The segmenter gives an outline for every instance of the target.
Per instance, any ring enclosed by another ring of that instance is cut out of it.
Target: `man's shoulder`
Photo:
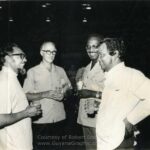
[[[91,66],[91,62],[89,63],[84,67],[87,68],[90,66]]]
[[[64,72],[65,71],[64,68],[56,65],[54,65],[56,70],[59,71],[63,71]]]
[[[17,89],[15,88],[17,81],[16,83],[17,79],[16,77],[16,79],[14,78],[8,77],[8,73],[7,75],[6,73],[1,71],[0,74],[0,89],[4,89],[3,88],[5,89],[9,87],[12,87],[12,91],[13,90]]]
[[[0,72],[0,80],[1,84],[7,82],[9,81],[7,80],[11,81],[10,80],[7,75],[6,75],[2,72]]]
[[[35,71],[40,69],[40,64],[36,65],[32,67],[28,70],[28,72]]]
[[[136,77],[144,77],[145,76],[141,71],[134,68],[129,67],[125,67],[126,73]]]

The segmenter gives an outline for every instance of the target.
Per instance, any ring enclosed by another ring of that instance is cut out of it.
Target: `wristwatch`
[[[96,94],[96,98],[100,98],[100,96],[101,96],[99,91],[97,91]]]

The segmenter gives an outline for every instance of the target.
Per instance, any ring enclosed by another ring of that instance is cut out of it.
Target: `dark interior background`
[[[150,2],[141,0],[135,1],[127,1],[129,0],[121,1],[110,1],[105,1],[8,1],[0,2],[0,6],[3,6],[0,10],[0,43],[2,44],[8,41],[16,42],[26,51],[28,58],[27,68],[32,66],[36,64],[40,61],[39,52],[39,48],[41,44],[44,40],[52,40],[56,42],[58,48],[58,52],[55,63],[59,65],[64,66],[66,70],[69,70],[72,65],[76,69],[83,65],[86,65],[89,60],[85,52],[85,42],[88,34],[90,33],[97,32],[106,36],[112,36],[123,37],[126,43],[127,49],[127,59],[126,63],[143,71],[147,75],[149,75],[150,65],[149,66],[150,52],[149,48],[150,46],[150,37],[149,39],[150,32],[149,28],[150,24]],[[81,4],[89,3],[93,9],[87,11]],[[83,23],[82,20],[85,16],[89,22]],[[11,16],[14,20],[13,22],[7,21]],[[48,17],[52,20],[49,22],[45,21],[46,17]],[[42,5],[48,3],[47,7],[43,8]]]
[[[149,64],[150,56],[150,1],[137,0],[137,1],[126,0],[114,1],[89,1],[82,0],[78,1],[0,1],[0,45],[2,45],[9,41],[17,43],[26,52],[28,60],[26,67],[27,69],[39,63],[41,59],[39,53],[39,48],[42,42],[46,40],[50,40],[54,41],[57,45],[58,51],[55,62],[58,65],[62,66],[67,72],[69,76],[73,81],[76,71],[79,67],[84,66],[89,62],[89,60],[85,50],[86,38],[89,33],[99,33],[105,36],[123,37],[125,41],[127,49],[126,58],[126,64],[130,66],[138,69],[142,71],[146,76],[150,77],[150,62]],[[143,135],[142,140],[149,137],[149,119],[146,119],[141,126]],[[91,11],[84,8],[83,4],[87,3],[92,7]],[[81,21],[85,16],[88,20],[86,23]],[[51,21],[47,22],[45,21],[46,17],[49,17]],[[13,17],[13,22],[8,20]],[[46,5],[46,8],[41,6]]]

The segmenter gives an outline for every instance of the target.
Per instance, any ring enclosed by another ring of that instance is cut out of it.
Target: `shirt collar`
[[[105,72],[105,77],[107,77],[111,76],[114,72],[118,72],[121,68],[125,67],[125,66],[124,62],[121,62],[115,66],[107,72]]]
[[[96,69],[100,67],[100,65],[98,61],[97,61],[94,66],[93,69],[96,68]],[[90,70],[92,65],[92,60],[89,65]]]
[[[40,66],[48,71],[49,71],[45,66],[42,61],[40,64]],[[51,71],[53,71],[55,69],[55,65],[53,64],[52,63],[52,67]]]
[[[9,67],[5,66],[3,66],[2,68],[2,72],[3,71],[7,73],[9,74],[7,75],[11,75],[16,77],[18,74],[14,71],[12,71],[14,70]]]

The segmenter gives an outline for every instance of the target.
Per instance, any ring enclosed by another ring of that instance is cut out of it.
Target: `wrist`
[[[44,91],[46,92],[41,92],[40,96],[41,100],[43,98],[49,98],[50,93],[49,95],[50,91]]]
[[[101,93],[98,91],[97,90],[95,97],[99,99],[101,98]]]
[[[29,117],[29,114],[27,109],[26,109],[22,111],[22,117],[25,118]]]

